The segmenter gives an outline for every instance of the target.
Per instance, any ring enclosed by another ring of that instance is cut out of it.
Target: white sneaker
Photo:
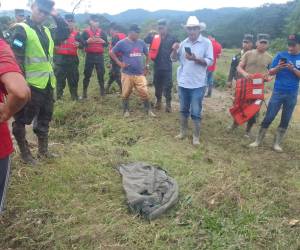
[[[249,145],[250,148],[254,148],[259,147],[259,143],[256,141],[254,142]]]
[[[124,118],[126,118],[130,117],[130,115],[129,111],[124,112],[124,116],[123,114]]]

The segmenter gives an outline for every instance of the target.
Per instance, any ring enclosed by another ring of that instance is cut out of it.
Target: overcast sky
[[[142,8],[147,10],[154,11],[160,9],[187,10],[195,10],[205,8],[237,7],[256,7],[261,5],[265,3],[286,3],[288,0],[271,0],[267,1],[263,0],[250,0],[248,1],[236,0],[172,0],[84,0],[81,6],[78,10],[78,12],[84,12],[86,11],[91,12],[115,14],[119,13],[128,9]],[[0,0],[1,4],[1,9],[5,10],[17,8],[29,8],[26,6],[27,0]],[[70,12],[73,9],[74,3],[78,0],[56,0],[56,8],[60,8]]]

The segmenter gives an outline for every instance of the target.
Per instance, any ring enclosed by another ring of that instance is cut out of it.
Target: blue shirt
[[[122,62],[129,65],[128,67],[124,68],[122,72],[129,75],[143,75],[144,73],[144,55],[148,55],[148,49],[144,41],[140,40],[132,41],[127,38],[125,39],[120,41],[114,46],[112,50],[115,54],[119,53],[122,55],[121,58]]]
[[[288,69],[283,69],[276,74],[276,78],[274,88],[275,91],[285,92],[286,93],[297,92],[299,87],[299,79],[294,72],[293,72]],[[281,58],[286,58],[288,63],[292,63],[299,71],[300,69],[300,54],[294,55],[290,54],[286,51],[282,52],[279,52],[274,59],[272,63],[272,68],[276,67],[279,63]]]
[[[193,42],[188,38],[183,41],[180,45],[178,52],[178,56],[180,64],[179,69],[178,67],[177,74],[178,86],[185,88],[192,89],[198,88],[206,86],[207,67],[212,65],[214,60],[213,53],[213,48],[212,44],[210,40],[200,35],[197,40]],[[197,58],[201,58],[205,60],[208,66],[201,65],[193,61],[186,59],[185,47],[190,47],[192,52]]]

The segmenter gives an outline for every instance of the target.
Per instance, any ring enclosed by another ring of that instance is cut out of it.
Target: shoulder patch
[[[16,38],[13,42],[13,45],[18,46],[16,47],[22,48],[24,44],[23,43],[23,42],[17,39]]]

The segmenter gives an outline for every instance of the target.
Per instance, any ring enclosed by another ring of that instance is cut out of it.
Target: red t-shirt
[[[222,47],[220,43],[219,43],[214,39],[210,39],[212,43],[213,49],[214,58],[214,62],[213,65],[212,65],[208,67],[208,71],[212,72],[216,70],[217,59],[218,59],[222,52]]]
[[[0,39],[0,77],[4,74],[10,72],[17,72],[21,73],[21,71],[17,63],[13,53],[9,46],[8,45],[4,40]],[[7,122],[2,122],[4,123],[0,123],[0,159],[6,158],[8,156],[13,152],[13,146],[10,133]],[[6,93],[5,87],[0,80],[0,103],[4,103],[4,96]]]

